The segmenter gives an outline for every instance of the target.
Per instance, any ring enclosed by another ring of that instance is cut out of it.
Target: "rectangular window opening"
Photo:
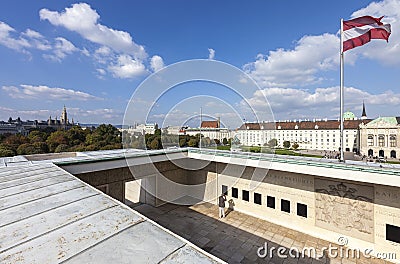
[[[238,198],[238,188],[236,188],[232,187],[232,197],[234,198]]]
[[[226,185],[222,185],[222,194],[228,195],[228,187]]]
[[[285,212],[290,213],[290,201],[283,199],[281,201],[281,211]]]
[[[259,193],[254,193],[254,203],[257,204],[261,205],[262,203],[262,195]]]
[[[400,228],[399,226],[389,225],[391,224],[386,224],[386,240],[392,241],[393,242],[400,243]]]
[[[267,207],[275,209],[275,197],[271,196],[267,196]]]
[[[307,218],[307,205],[299,203],[297,203],[297,215],[300,216]]]
[[[245,201],[249,201],[249,191],[243,190],[242,191],[242,199]]]

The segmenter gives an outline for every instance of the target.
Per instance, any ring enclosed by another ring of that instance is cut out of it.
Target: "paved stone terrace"
[[[230,263],[324,263],[330,264],[341,263],[389,263],[382,260],[376,259],[368,259],[362,256],[360,259],[348,258],[332,258],[330,259],[326,256],[319,259],[309,258],[279,258],[276,253],[272,258],[267,257],[261,258],[257,256],[257,249],[267,241],[269,248],[283,246],[287,248],[294,247],[301,249],[305,247],[315,247],[319,256],[320,254],[320,249],[329,245],[329,242],[322,240],[294,230],[290,229],[235,211],[227,211],[226,218],[222,219],[218,218],[218,210],[217,206],[208,203],[204,203],[188,207],[168,204],[156,208],[148,205],[138,205],[133,208],[148,217],[214,255]]]

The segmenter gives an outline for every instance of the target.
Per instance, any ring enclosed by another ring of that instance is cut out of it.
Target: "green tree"
[[[268,141],[268,146],[272,148],[276,147],[278,144],[278,140],[274,138]]]
[[[85,144],[89,147],[90,145],[90,149],[95,149],[93,150],[99,149],[108,145],[120,144],[122,143],[122,139],[121,134],[118,129],[110,124],[107,125],[103,124],[98,127],[94,129],[91,133],[87,134],[86,137]]]
[[[37,130],[34,130],[29,133],[28,137],[27,137],[30,143],[39,142],[45,142],[48,136],[49,135],[45,132]]]
[[[181,147],[185,147],[187,142],[186,139],[187,138],[180,138],[179,141],[179,146]]]
[[[5,145],[10,149],[15,152],[16,152],[18,147],[22,144],[29,143],[29,140],[24,136],[20,134],[14,134],[16,135],[11,135],[7,137],[3,140],[4,145]]]
[[[294,143],[293,145],[292,143],[292,148],[296,150],[299,148],[299,144],[298,143]]]
[[[222,141],[223,145],[227,145],[228,143],[228,139],[227,138],[223,138],[223,143]]]
[[[67,132],[63,130],[59,130],[50,134],[46,141],[47,144],[50,152],[55,152],[55,151],[59,144],[60,145],[67,145],[68,147],[68,137]]]
[[[0,148],[0,157],[10,157],[15,155],[15,152],[9,149],[4,149]]]
[[[69,146],[66,144],[59,144],[56,148],[54,152],[57,153],[63,152],[67,152],[69,150]]]
[[[156,137],[151,141],[150,145],[150,149],[159,149],[161,148],[160,139],[157,137]]]
[[[72,146],[80,145],[85,143],[87,134],[91,132],[88,129],[87,131],[82,129],[80,126],[74,126],[66,132],[66,135],[68,140],[69,146],[74,147]]]
[[[290,148],[290,141],[284,141],[283,144],[284,148]]]
[[[191,138],[188,142],[188,146],[191,147],[198,147],[199,141],[195,138]]]
[[[44,142],[36,142],[32,144],[30,143],[25,143],[20,145],[17,149],[17,154],[20,155],[25,155],[38,154],[45,153],[47,146]]]

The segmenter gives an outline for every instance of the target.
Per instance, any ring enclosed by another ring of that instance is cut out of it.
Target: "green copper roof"
[[[348,111],[343,114],[343,118],[346,120],[354,120],[355,118],[355,117],[354,113],[353,113],[349,111]]]
[[[379,123],[385,123],[393,125],[397,125],[398,123],[397,118],[395,117],[380,117],[370,122],[369,125],[373,125]]]

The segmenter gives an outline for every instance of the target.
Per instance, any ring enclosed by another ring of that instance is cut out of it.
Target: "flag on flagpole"
[[[346,21],[343,21],[343,34],[342,38],[343,44],[343,52],[356,47],[361,46],[367,43],[372,39],[385,39],[387,42],[391,33],[391,29],[390,24],[383,24],[380,20],[384,17],[376,18],[369,16],[365,16]]]

